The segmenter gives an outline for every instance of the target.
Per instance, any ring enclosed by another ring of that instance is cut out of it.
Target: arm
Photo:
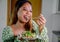
[[[42,41],[44,40],[44,42],[49,42],[49,39],[47,33],[47,28],[45,26],[44,28],[41,32],[40,36],[41,36],[43,40]]]
[[[33,28],[36,32],[36,34],[40,33],[40,36],[43,38],[42,41],[43,42],[43,41],[48,42],[49,42],[49,39],[47,33],[47,29],[48,28],[44,27],[41,32],[39,32],[39,28],[36,22],[32,20],[33,26],[35,28]]]
[[[45,26],[46,20],[45,18],[41,13],[38,20],[37,18],[37,23],[39,27],[38,26],[40,34],[43,39],[42,41],[45,40],[43,41],[48,42],[48,40],[47,29]]]
[[[15,38],[12,30],[10,27],[11,26],[8,26],[4,28],[2,34],[2,38],[3,42],[20,42],[20,41],[16,36]]]
[[[2,38],[3,42],[10,42],[13,38],[13,34],[11,28],[8,26],[4,28],[2,34]]]

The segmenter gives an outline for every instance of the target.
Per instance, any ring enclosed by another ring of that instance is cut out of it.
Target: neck
[[[18,21],[17,22],[16,24],[17,28],[24,28],[25,23],[22,23]]]

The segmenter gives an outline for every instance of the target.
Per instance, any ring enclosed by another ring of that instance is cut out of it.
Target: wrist
[[[44,27],[45,26],[41,25],[39,27],[39,32],[41,33]]]

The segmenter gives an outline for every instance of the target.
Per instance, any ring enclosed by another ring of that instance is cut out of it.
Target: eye
[[[33,12],[31,11],[30,11],[31,13]]]
[[[28,11],[24,8],[23,9],[24,11]]]
[[[26,9],[22,9],[25,10],[26,12]]]

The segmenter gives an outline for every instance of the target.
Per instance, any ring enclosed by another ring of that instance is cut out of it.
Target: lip
[[[24,14],[24,18],[27,22],[29,19],[29,17],[25,15]]]

